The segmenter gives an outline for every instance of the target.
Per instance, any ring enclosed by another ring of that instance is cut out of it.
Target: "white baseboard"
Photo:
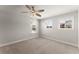
[[[33,39],[38,37],[31,37],[29,38],[24,38],[16,41],[5,43],[0,45],[0,47],[2,47],[10,45],[21,42],[23,41]]]
[[[45,35],[47,36],[43,35],[42,34],[42,38],[48,39],[59,42],[65,44],[78,48],[78,45],[68,42],[56,39],[52,38],[52,39],[48,37],[50,36]]]
[[[40,38],[38,37],[31,37],[27,39],[25,38],[15,41],[3,44],[0,45],[0,47],[8,46],[9,45],[21,42],[27,40],[33,39],[36,38]],[[55,41],[62,43],[73,46],[79,48],[78,46],[72,43],[66,42],[61,40],[53,39],[52,37],[52,39],[47,36],[43,35],[42,36],[41,38],[49,39]]]

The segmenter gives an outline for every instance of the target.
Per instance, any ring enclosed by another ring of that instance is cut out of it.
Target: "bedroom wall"
[[[79,7],[78,9],[78,49],[79,47]]]
[[[27,39],[25,40],[34,38],[38,37],[38,21],[35,19],[30,17],[25,14],[17,13],[16,11],[14,12],[9,12],[5,11],[5,12],[0,10],[0,46],[4,45],[8,43],[9,43],[20,40]],[[37,28],[37,29],[36,33],[32,33],[32,24],[35,24]]]
[[[41,19],[40,25],[41,23],[40,29],[41,33],[40,31],[41,35],[41,37],[53,40],[64,43],[69,44],[74,46],[78,46],[78,11],[75,11],[71,12],[59,15],[47,18],[43,19]],[[65,20],[70,20],[68,19],[73,20],[74,20],[73,25],[73,29],[68,29],[70,30],[66,29],[59,29],[59,22]],[[51,25],[53,27],[51,28],[46,28],[47,25]]]

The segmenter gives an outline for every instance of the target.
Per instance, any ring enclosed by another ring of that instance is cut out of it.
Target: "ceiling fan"
[[[42,15],[39,13],[44,12],[44,9],[38,10],[36,10],[34,6],[29,5],[25,5],[26,9],[27,7],[30,13],[31,12],[32,15],[35,16],[41,17]],[[27,12],[22,12],[25,13],[29,13]]]

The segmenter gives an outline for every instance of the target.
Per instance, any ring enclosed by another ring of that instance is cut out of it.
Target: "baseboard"
[[[68,42],[60,40],[58,40],[54,38],[50,39],[52,38],[48,38],[47,34],[46,36],[44,35],[42,35],[42,38],[48,39],[61,43],[72,46],[77,48],[79,47],[75,44]]]
[[[31,37],[27,39],[24,38],[16,41],[5,43],[0,45],[0,47],[2,47],[14,44],[27,40],[38,38],[39,37]]]

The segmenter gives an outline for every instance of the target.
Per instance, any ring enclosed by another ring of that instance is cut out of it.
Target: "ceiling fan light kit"
[[[36,10],[34,6],[29,5],[25,5],[25,6],[29,11],[29,13],[30,11],[32,15],[35,16],[41,17],[42,15],[39,13],[44,12],[44,9],[38,10]],[[24,13],[28,13],[27,10],[26,12],[22,12]]]

